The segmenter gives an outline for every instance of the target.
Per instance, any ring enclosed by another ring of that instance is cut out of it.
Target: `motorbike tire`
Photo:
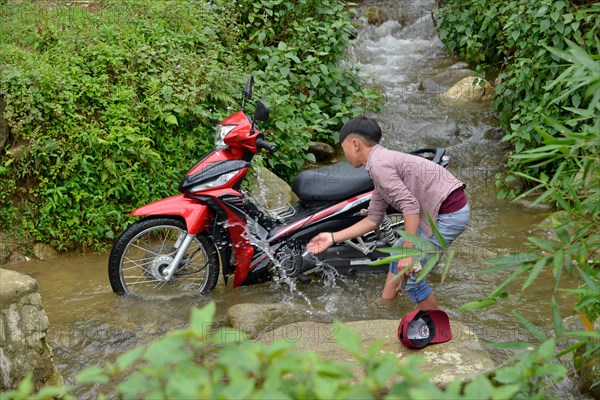
[[[187,233],[185,224],[181,219],[166,217],[150,217],[136,222],[125,230],[115,243],[110,254],[108,265],[109,280],[113,291],[120,295],[130,295],[138,297],[162,295],[177,296],[192,294],[206,294],[213,290],[218,280],[219,272],[219,259],[215,244],[204,234],[199,234],[194,238],[183,259],[171,280],[165,281],[162,277],[161,271],[169,265],[176,253],[175,242]]]

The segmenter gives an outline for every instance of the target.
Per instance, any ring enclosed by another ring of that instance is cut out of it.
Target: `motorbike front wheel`
[[[187,234],[185,223],[177,218],[162,217],[144,219],[135,223],[125,230],[115,243],[109,258],[108,271],[111,287],[114,292],[121,295],[146,296],[160,295],[177,296],[188,294],[206,294],[215,288],[218,279],[219,260],[214,243],[202,233],[195,237],[171,279],[167,281],[162,273],[171,263],[175,256],[181,243]]]

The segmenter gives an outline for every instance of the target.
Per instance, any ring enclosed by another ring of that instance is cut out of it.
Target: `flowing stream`
[[[464,303],[481,299],[505,279],[509,274],[478,274],[487,259],[511,251],[522,251],[531,229],[545,217],[539,212],[496,199],[494,175],[502,170],[508,149],[499,140],[498,122],[489,105],[465,105],[441,102],[439,96],[461,77],[464,67],[444,54],[444,48],[435,33],[431,17],[433,0],[381,1],[363,1],[359,6],[362,10],[379,7],[384,22],[380,25],[365,25],[360,31],[350,55],[359,66],[361,75],[383,89],[387,102],[382,112],[375,116],[382,126],[385,146],[405,152],[422,147],[444,146],[451,157],[449,170],[466,183],[472,210],[470,225],[453,246],[457,253],[443,284],[439,272],[429,277],[439,303],[451,317],[464,323],[485,342],[528,340],[528,335],[511,314],[514,309],[549,333],[552,328],[550,309],[553,280],[551,276],[542,274],[537,284],[528,290],[518,302],[520,287],[515,285],[506,289],[512,295],[497,307],[477,312],[459,313],[455,310]],[[32,275],[40,284],[44,306],[50,321],[49,342],[54,351],[56,365],[69,383],[83,367],[94,365],[187,324],[191,307],[205,305],[208,298],[185,298],[152,301],[118,297],[112,293],[107,276],[107,254],[90,254],[82,256],[68,254],[49,262],[33,261],[8,267]],[[401,295],[391,306],[383,307],[374,302],[386,279],[381,275],[360,275],[351,277],[333,277],[297,287],[303,296],[294,295],[288,287],[274,282],[234,289],[220,281],[210,298],[217,303],[217,324],[225,324],[227,307],[240,303],[288,303],[296,305],[288,317],[290,323],[302,320],[331,321],[335,319],[344,321],[385,318],[398,319],[414,307],[407,297]],[[489,349],[492,359],[503,362],[509,354],[505,351]],[[574,397],[576,392],[572,385],[558,390],[561,397]],[[564,314],[570,311],[572,305],[558,293],[558,301]],[[78,397],[95,397],[94,392],[78,393]]]

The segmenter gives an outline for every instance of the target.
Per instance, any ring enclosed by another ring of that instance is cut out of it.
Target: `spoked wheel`
[[[154,296],[158,295],[177,296],[189,294],[206,294],[215,288],[218,279],[219,260],[214,243],[203,234],[196,235],[170,281],[165,279],[164,273],[175,257],[180,246],[187,234],[184,222],[178,219],[165,217],[144,219],[135,223],[124,231],[113,247],[108,264],[109,279],[114,292],[121,295],[146,296]]]

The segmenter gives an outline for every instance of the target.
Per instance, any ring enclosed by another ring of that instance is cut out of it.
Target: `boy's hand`
[[[322,252],[333,245],[333,238],[331,232],[322,232],[311,239],[307,246],[308,251],[313,254],[317,254]]]

